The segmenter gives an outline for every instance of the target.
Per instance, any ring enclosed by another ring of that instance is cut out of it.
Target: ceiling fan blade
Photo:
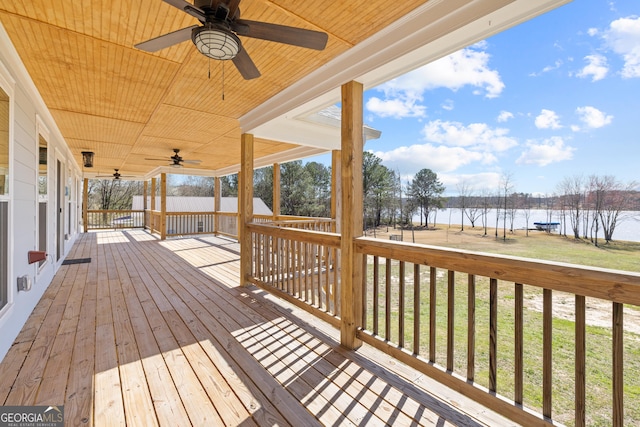
[[[171,161],[171,159],[169,158],[144,158],[144,160],[155,161]]]
[[[253,62],[244,48],[242,47],[237,54],[232,60],[234,64],[245,80],[249,80],[260,77],[261,74]]]
[[[190,3],[183,0],[162,0],[166,3],[177,8],[198,19],[204,22],[205,18],[205,13],[199,8]]]
[[[326,33],[317,31],[257,21],[238,19],[231,23],[231,27],[238,35],[282,43],[318,50],[322,50],[326,47],[328,36]]]
[[[149,52],[154,52],[191,39],[192,29],[199,27],[196,25],[193,26],[189,27],[166,34],[157,37],[134,45],[135,48]]]
[[[182,160],[182,163],[189,164],[199,164],[203,161],[199,160]]]

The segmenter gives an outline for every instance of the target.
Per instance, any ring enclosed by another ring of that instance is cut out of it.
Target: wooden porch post
[[[273,216],[273,220],[277,221],[281,213],[280,209],[281,197],[280,169],[279,163],[275,163],[273,166],[273,206],[272,210]]]
[[[217,235],[219,230],[219,222],[220,224],[218,213],[220,211],[221,197],[221,182],[220,177],[216,176],[214,180],[214,235]]]
[[[238,225],[238,230],[241,249],[241,268],[240,275],[242,287],[248,284],[247,278],[251,275],[252,264],[251,253],[251,235],[247,229],[247,224],[253,222],[253,156],[254,140],[252,134],[243,134],[241,138],[241,170],[239,176],[239,203],[240,221]]]
[[[167,235],[166,224],[166,200],[167,180],[166,173],[161,173],[161,198],[160,202],[161,206],[161,211],[160,230],[161,240],[165,240]]]
[[[84,178],[83,183],[83,219],[84,233],[88,233],[88,211],[88,178]]]
[[[146,219],[147,217],[146,210],[147,212],[147,206],[148,186],[148,182],[146,179],[143,183],[143,228],[146,229],[147,227]]]
[[[351,349],[358,348],[362,342],[356,338],[356,332],[362,321],[363,303],[363,287],[362,255],[355,253],[354,239],[362,235],[363,208],[362,181],[363,141],[363,85],[358,82],[352,81],[342,85],[341,177],[342,199],[340,224],[341,237],[341,344],[345,347]]]
[[[156,190],[157,186],[156,179],[155,177],[151,179],[151,189],[150,191],[151,207],[150,207],[152,211],[156,210]],[[152,223],[153,225],[153,220]]]
[[[341,195],[342,197],[341,184],[340,186],[341,180],[340,178],[341,174],[341,150],[332,150],[331,183],[331,218],[335,221],[332,225],[332,232],[340,233],[341,208],[342,204]]]

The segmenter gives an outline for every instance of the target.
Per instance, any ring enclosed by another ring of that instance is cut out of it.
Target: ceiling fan
[[[128,176],[122,175],[119,173],[119,169],[114,169],[115,172],[111,175],[98,175],[94,177],[97,178],[113,178],[113,180],[119,180],[122,178],[129,178],[134,176]]]
[[[196,18],[201,22],[201,26],[195,25],[163,35],[135,45],[138,49],[150,52],[154,52],[191,39],[199,51],[204,55],[212,59],[225,60],[231,59],[238,70],[246,81],[261,76],[259,71],[243,47],[238,35],[319,50],[324,50],[328,39],[327,33],[264,22],[240,19],[239,0],[194,0],[195,4],[191,4],[183,0],[161,0]]]
[[[178,149],[173,149],[174,155],[169,157],[169,165],[178,168],[183,167],[183,164],[192,164],[196,165],[201,163],[201,160],[186,160],[182,158],[179,154],[180,150]],[[145,158],[145,160],[156,160],[158,161],[163,160],[163,161],[168,159],[149,158]]]

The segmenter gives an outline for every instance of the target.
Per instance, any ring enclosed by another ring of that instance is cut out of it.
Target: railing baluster
[[[454,368],[454,354],[455,320],[455,272],[449,269],[448,274],[448,293],[447,316],[447,358],[446,356],[447,370],[453,372]]]
[[[292,293],[292,282],[291,249],[292,244],[291,240],[287,239],[286,242],[285,258],[286,284],[286,292],[291,295]]]
[[[391,274],[391,267],[392,263],[390,258],[386,258],[386,265],[385,280],[386,284],[385,291],[385,339],[390,341],[391,337]]]
[[[398,329],[399,338],[398,339],[398,344],[402,349],[404,346],[404,339],[405,323],[404,325],[405,311],[405,262],[400,260],[399,267],[399,288],[398,292],[399,298],[398,321],[399,322]]]
[[[523,334],[524,321],[523,316],[523,308],[524,302],[523,285],[516,283],[515,285],[514,318],[514,388],[514,401],[519,404],[523,404],[523,374],[524,370],[523,361],[523,351],[524,349]]]
[[[325,273],[324,271],[325,279],[325,289],[326,311],[330,313],[331,306],[330,302],[331,298],[331,286],[329,264],[330,266],[330,251],[328,247],[324,247],[324,263]]]
[[[586,308],[585,297],[577,294],[575,297],[575,427],[584,427],[586,424]]]
[[[490,282],[490,329],[489,333],[490,337],[489,360],[489,389],[494,393],[497,389],[497,296],[497,279],[491,277]]]
[[[420,354],[420,287],[420,264],[414,264],[414,277],[413,279],[414,293],[413,297],[414,301],[413,313],[414,317],[413,346],[413,351],[415,355]]]
[[[552,323],[553,318],[552,314],[552,291],[549,289],[543,289],[543,416],[551,418],[552,414],[552,342],[553,338]]]
[[[368,329],[367,321],[368,309],[367,311],[368,305],[367,303],[368,299],[368,294],[367,271],[367,262],[368,256],[363,254],[362,259],[362,269],[363,273],[362,276],[363,284],[362,282],[363,302],[363,306],[362,313],[361,324],[363,328]],[[337,288],[338,287],[334,286],[334,292],[337,293]],[[334,263],[338,262],[337,261],[337,257],[334,259]],[[334,304],[338,304],[337,302],[334,297]],[[334,270],[337,270],[335,263],[334,265]],[[333,283],[337,285],[337,281]],[[333,306],[336,307],[338,306],[336,305]],[[337,308],[336,309],[335,312],[337,312]]]
[[[310,266],[310,244],[305,242],[304,257],[305,257],[304,262],[305,275],[304,282],[304,300],[309,304],[309,280],[311,275]]]
[[[322,246],[317,245],[317,250],[316,254],[317,262],[317,275],[316,273],[317,281],[317,287],[316,291],[317,301],[317,306],[320,310],[322,307],[322,250]]]
[[[476,314],[475,296],[476,290],[475,275],[469,273],[468,278],[468,310],[467,333],[467,380],[474,381],[475,375],[475,312]]]
[[[435,364],[436,354],[436,288],[437,272],[435,267],[430,267],[430,300],[429,323],[430,327],[429,334],[429,361]]]
[[[623,342],[624,324],[623,303],[612,303],[613,316],[612,323],[612,349],[613,361],[612,365],[613,405],[613,409],[612,426],[624,426],[624,349]]]
[[[373,313],[373,332],[376,336],[379,335],[379,257],[374,255],[373,260],[373,293],[372,297]]]
[[[300,297],[301,293],[301,273],[300,252],[300,247],[301,243],[299,241],[295,241],[294,265],[294,296]]]
[[[334,314],[339,317],[340,314],[340,309],[339,298],[340,292],[339,287],[339,268],[340,258],[338,255],[338,249],[334,247],[333,252],[333,281],[334,285],[333,286],[334,292],[333,296],[334,306]],[[367,257],[363,255],[363,260],[364,266],[362,271],[366,273],[366,265]],[[366,283],[366,275],[367,274],[363,274],[363,279]],[[366,324],[363,320],[363,325]]]

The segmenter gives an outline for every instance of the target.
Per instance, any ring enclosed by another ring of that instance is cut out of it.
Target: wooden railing
[[[329,218],[322,218],[282,215],[276,217],[265,215],[254,215],[253,222],[256,223],[267,224],[280,227],[286,227],[307,230],[330,232],[334,231],[336,220]]]
[[[100,229],[112,229],[135,228],[144,228],[144,211],[140,210],[87,210],[87,229],[97,230]]]
[[[215,212],[166,212],[166,235],[169,236],[207,234],[211,234],[215,232]]]
[[[627,360],[630,375],[625,376],[624,355],[640,355],[640,335],[624,329],[623,306],[640,312],[640,274],[440,248],[361,237],[354,241],[356,253],[361,254],[364,269],[362,326],[357,333],[358,338],[521,424],[527,425],[570,424],[578,426],[601,423],[621,426],[640,423],[640,375],[640,360]],[[253,264],[251,282],[296,304],[339,326],[339,254],[340,238],[338,234],[300,230],[251,223],[247,228],[252,235]],[[608,306],[609,326],[593,326],[588,322],[587,303],[591,306]]]
[[[276,294],[315,314],[334,325],[339,326],[340,308],[339,298],[340,292],[339,285],[340,235],[296,229],[290,226],[286,228],[254,223],[247,226],[252,235],[252,255],[253,263],[250,281],[255,284]]]
[[[218,225],[217,233],[234,239],[238,239],[238,214],[234,212],[216,212],[217,217]]]

